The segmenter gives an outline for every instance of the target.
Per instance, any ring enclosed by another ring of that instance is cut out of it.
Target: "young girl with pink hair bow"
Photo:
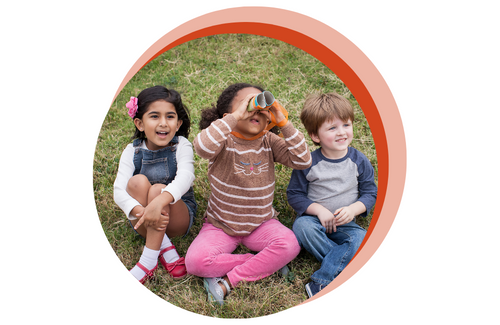
[[[142,90],[137,98],[133,97],[126,105],[129,116],[134,120],[135,130],[133,143],[128,144],[121,156],[117,175],[114,185],[114,200],[127,216],[130,224],[137,233],[147,240],[140,259],[130,272],[142,283],[154,275],[158,265],[158,260],[174,279],[182,278],[187,274],[183,256],[179,256],[169,238],[185,235],[192,225],[197,209],[192,186],[194,179],[194,162],[192,144],[187,140],[190,129],[190,122],[188,110],[183,104],[179,92],[160,86],[156,86]]]

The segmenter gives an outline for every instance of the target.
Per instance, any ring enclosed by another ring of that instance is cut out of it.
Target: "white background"
[[[164,302],[132,279],[109,246],[98,220],[93,195],[92,179],[93,155],[100,127],[120,83],[133,64],[158,39],[184,22],[215,10],[244,6],[268,6],[296,11],[327,24],[358,46],[382,74],[395,98],[404,124],[408,153],[406,186],[396,220],[382,245],[360,272],[334,291],[316,301],[247,323],[291,321],[301,323],[325,321],[341,324],[399,324],[498,323],[499,255],[498,231],[500,227],[498,157],[499,82],[500,64],[498,5],[493,1],[420,1],[411,3],[400,1],[297,1],[259,1],[86,1],[5,2],[1,4],[0,36],[1,48],[0,85],[3,139],[1,158],[1,264],[0,315],[7,324],[42,323],[63,324],[69,323],[130,324],[201,322],[218,323],[223,320],[193,314]]]

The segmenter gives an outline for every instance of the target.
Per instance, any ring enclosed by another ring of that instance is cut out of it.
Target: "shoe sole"
[[[307,293],[309,298],[311,298],[313,295],[310,289],[309,284],[306,284],[305,289],[306,289],[306,293]]]
[[[215,297],[211,294],[208,282],[204,279],[203,281],[204,283],[204,287],[207,292],[208,296],[208,300],[213,303],[217,303],[222,306],[223,303],[218,302]]]
[[[213,296],[210,292],[209,286],[205,279],[203,280],[204,284],[204,287],[207,292],[209,301],[214,302],[215,302],[215,298]]]

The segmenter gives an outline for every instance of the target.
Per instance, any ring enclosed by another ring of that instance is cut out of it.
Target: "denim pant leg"
[[[303,215],[295,220],[292,229],[300,245],[315,257],[318,261],[322,262],[325,257],[334,247],[334,243],[327,237],[325,228],[321,224],[319,220],[316,216]]]
[[[348,224],[337,227],[337,231],[330,234],[326,234],[326,230],[321,224],[318,217],[302,216],[295,221],[294,226],[294,234],[300,233],[299,241],[304,248],[310,252],[322,263],[320,269],[313,273],[311,279],[316,282],[326,285],[330,283],[347,265],[355,254],[364,238],[366,231],[361,227],[356,224],[354,220]],[[307,217],[307,219],[300,221],[303,217]],[[328,252],[325,252],[328,248]]]

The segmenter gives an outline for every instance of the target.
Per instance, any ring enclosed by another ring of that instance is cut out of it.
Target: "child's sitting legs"
[[[347,224],[337,227],[337,231],[327,234],[326,230],[316,216],[311,216],[303,215],[295,220],[293,226],[293,230],[301,246],[313,255],[322,263],[321,269],[316,272],[311,278],[315,281],[326,285],[330,283],[347,265],[355,254],[364,238],[366,232],[363,228],[356,224],[354,220]]]
[[[142,237],[146,238],[146,243],[139,263],[149,270],[151,270],[156,267],[158,258],[161,252],[160,259],[171,275],[175,278],[182,277],[185,273],[184,260],[181,259],[171,242],[168,236],[179,236],[184,234],[189,225],[189,218],[170,218],[170,215],[180,216],[178,215],[190,216],[185,203],[180,200],[174,204],[166,206],[162,210],[162,215],[169,215],[169,222],[166,230],[160,231],[152,227],[145,228],[143,224],[136,230]],[[165,185],[161,184],[151,185],[147,177],[141,174],[137,174],[130,179],[127,185],[127,192],[139,202],[144,207],[160,194]],[[136,265],[131,271],[134,276],[140,280],[145,278],[145,274],[144,270]],[[138,222],[138,218],[131,221],[132,227]]]

